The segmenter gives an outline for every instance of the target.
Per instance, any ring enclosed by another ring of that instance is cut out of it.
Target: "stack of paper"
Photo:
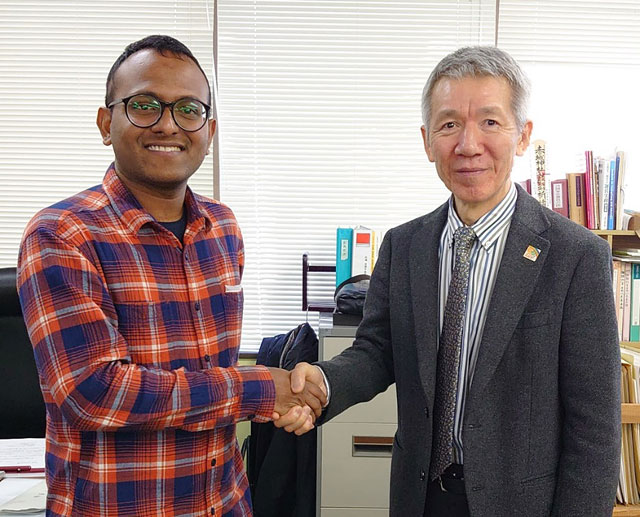
[[[9,515],[30,515],[46,510],[46,505],[47,489],[45,480],[40,480],[30,488],[0,506],[0,516]]]
[[[618,502],[625,504],[640,504],[640,424],[622,424],[621,464],[619,485],[617,494]],[[638,403],[640,399],[640,349],[635,349],[631,347],[621,347],[622,364],[621,387],[621,403]]]
[[[34,477],[44,477],[45,457],[45,438],[31,438],[29,439],[8,439],[0,440],[0,470],[5,472],[7,476]]]

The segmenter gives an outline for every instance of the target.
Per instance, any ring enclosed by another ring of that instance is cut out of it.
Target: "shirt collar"
[[[503,232],[508,228],[515,209],[517,197],[517,190],[513,181],[508,193],[500,203],[471,226],[475,233],[481,246],[487,250],[491,247]],[[464,225],[454,209],[453,194],[449,199],[449,206],[447,222],[445,228],[446,238],[450,246],[453,240],[452,238],[456,229]]]
[[[120,179],[116,173],[114,162],[109,167],[103,179],[102,186],[118,218],[136,234],[146,223],[155,223],[156,219],[142,207],[139,202]],[[187,187],[185,197],[185,205],[187,213],[187,227],[192,227],[195,233],[203,227],[210,228],[212,223],[206,212],[200,208],[198,200],[189,187]]]

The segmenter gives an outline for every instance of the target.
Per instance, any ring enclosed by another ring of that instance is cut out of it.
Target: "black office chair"
[[[45,436],[45,408],[39,382],[32,348],[23,318],[16,287],[16,268],[0,268],[0,439],[13,438],[37,438]]]

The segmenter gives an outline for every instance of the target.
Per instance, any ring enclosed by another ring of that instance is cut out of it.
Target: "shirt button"
[[[212,507],[211,510],[210,514],[215,516],[215,508]]]
[[[423,481],[425,480],[426,476],[425,471],[421,471],[420,474],[420,480]]]
[[[211,465],[213,468],[216,464],[216,459],[212,459],[211,461]]]
[[[189,261],[189,254],[186,252],[184,252],[184,257],[185,261]]]
[[[252,420],[254,419],[256,415],[254,414],[249,414],[247,417],[248,420]]]
[[[206,362],[210,362],[211,358],[209,354],[205,354],[204,357],[204,358]]]
[[[427,418],[429,417],[429,409],[430,408],[426,407],[424,408],[424,412]]]
[[[195,304],[195,309],[196,311],[200,311],[200,304],[201,303],[197,302]]]

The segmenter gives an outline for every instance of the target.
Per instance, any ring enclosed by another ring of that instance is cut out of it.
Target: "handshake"
[[[323,375],[319,368],[307,363],[301,362],[291,371],[275,368],[268,368],[274,380],[276,392],[275,406],[272,418],[276,427],[283,428],[288,432],[293,432],[297,435],[301,435],[314,428],[314,422],[321,414],[323,408],[327,402],[327,389],[325,385]]]

